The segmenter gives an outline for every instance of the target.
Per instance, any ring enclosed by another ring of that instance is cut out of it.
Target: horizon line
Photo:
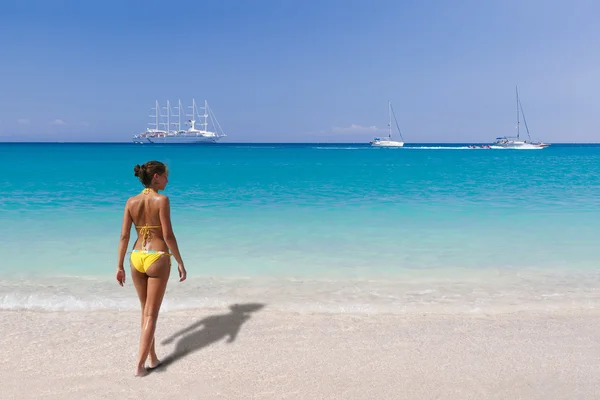
[[[148,145],[175,145],[210,146],[250,144],[328,144],[337,145],[341,144],[364,145],[369,145],[369,142],[279,142],[261,141],[259,142],[232,142],[210,143],[152,143]],[[130,141],[0,141],[0,144],[124,144],[141,145]],[[450,145],[463,144],[491,144],[488,142],[456,142],[434,141],[427,141],[425,142],[405,142],[405,145],[426,144],[446,144]],[[595,144],[600,145],[600,142],[557,142],[548,143],[551,144]]]

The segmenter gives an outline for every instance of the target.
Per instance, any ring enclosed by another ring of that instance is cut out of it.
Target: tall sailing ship
[[[194,99],[192,99],[192,105],[188,107],[189,113],[183,114],[181,99],[173,107],[168,99],[165,107],[160,107],[159,102],[155,100],[155,106],[150,110],[155,112],[149,116],[153,120],[149,123],[150,127],[143,132],[133,136],[133,142],[140,144],[174,144],[215,143],[220,139],[226,136],[217,119],[205,99],[203,107],[198,107]],[[186,123],[188,129],[182,129],[182,118],[187,118]],[[199,123],[200,129],[196,128],[197,116],[202,123]]]

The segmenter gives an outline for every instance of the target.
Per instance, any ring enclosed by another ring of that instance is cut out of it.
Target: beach
[[[600,277],[597,267],[600,215],[598,204],[600,146],[557,145],[541,151],[470,150],[465,146],[413,146],[390,152],[359,145],[307,145],[137,146],[126,144],[4,144],[0,152],[15,172],[0,177],[6,193],[0,200],[5,236],[0,248],[4,256],[0,272],[0,398],[85,399],[191,398],[223,399],[597,399],[600,351],[597,341]],[[157,352],[165,364],[144,378],[134,378],[140,331],[139,303],[129,272],[124,288],[115,283],[117,247],[125,200],[142,189],[132,172],[133,165],[152,159],[164,160],[170,166],[169,184],[164,192],[171,200],[173,225],[188,274],[187,281],[179,283],[174,262],[157,329]],[[55,180],[39,174],[38,165],[50,165]],[[103,174],[89,174],[102,164]]]
[[[131,311],[66,312],[0,311],[2,398],[81,399],[195,398],[210,399],[499,399],[595,399],[600,389],[598,380],[600,349],[597,338],[599,313],[595,311],[518,312],[483,315],[416,313],[401,315],[302,313],[272,311],[266,304],[242,318],[230,309],[202,309],[166,312],[160,316],[156,335],[158,356],[167,363],[144,378],[133,377],[139,334],[139,314]],[[188,327],[193,329],[165,344],[161,344],[172,335]],[[229,334],[238,330],[231,343]]]

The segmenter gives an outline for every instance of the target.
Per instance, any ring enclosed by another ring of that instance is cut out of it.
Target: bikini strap
[[[143,238],[142,247],[143,250],[146,250],[146,245],[150,236],[150,229],[156,228],[160,228],[162,226],[158,225],[154,225],[154,226],[145,224],[147,225],[139,226],[135,227],[139,229],[139,233],[142,238]]]

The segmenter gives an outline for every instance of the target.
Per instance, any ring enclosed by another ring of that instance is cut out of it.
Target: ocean
[[[3,261],[0,265],[0,309],[78,310],[133,309],[139,307],[129,274],[124,289],[115,282],[117,247],[125,200],[143,189],[133,172],[133,165],[155,159],[169,164],[170,176],[165,193],[171,200],[173,226],[188,273],[188,280],[179,284],[175,261],[162,310],[223,306],[236,302],[259,301],[274,309],[302,312],[344,312],[373,313],[444,312],[488,313],[532,309],[597,308],[599,281],[597,250],[600,237],[600,145],[555,145],[543,150],[468,149],[466,145],[412,144],[400,149],[373,148],[360,144],[261,144],[161,145],[48,143],[0,143],[0,154],[7,168],[0,178],[4,190],[0,202]]]

